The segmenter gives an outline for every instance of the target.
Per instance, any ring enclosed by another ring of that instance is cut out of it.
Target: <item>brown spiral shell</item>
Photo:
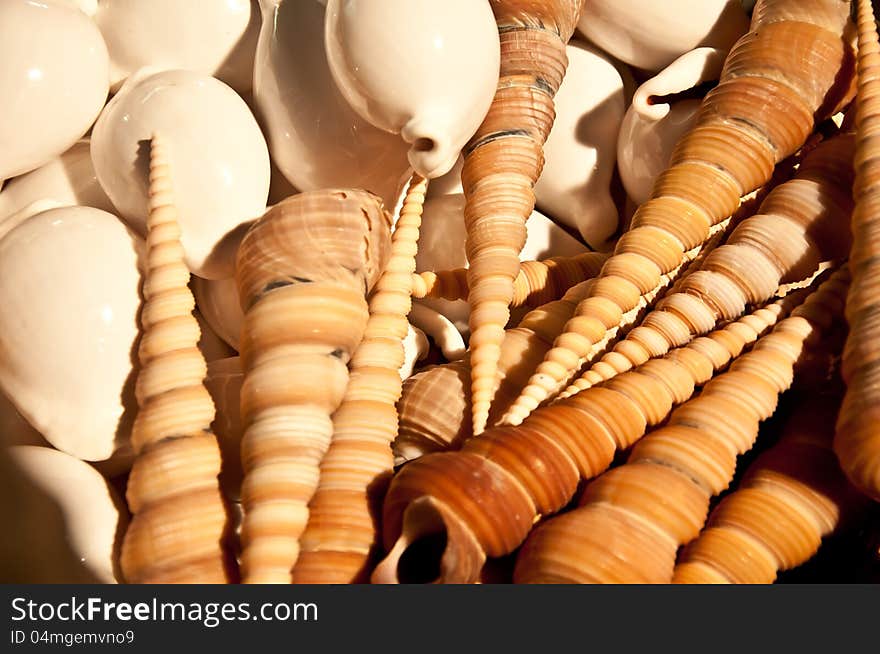
[[[203,383],[207,365],[197,346],[201,333],[193,313],[195,301],[187,285],[190,277],[180,240],[181,232],[173,196],[166,144],[159,135],[151,140],[150,159],[149,214],[147,220],[147,268],[143,290],[145,302],[141,316],[143,334],[139,349],[140,366],[135,391],[139,407],[132,433],[132,444],[137,456],[129,478],[126,498],[133,517],[122,544],[121,567],[126,580],[131,583],[229,583],[238,577],[229,545],[230,521],[218,479],[222,460],[217,440],[209,428],[214,416],[214,405]]]
[[[485,427],[495,390],[497,366],[514,290],[514,282],[520,269],[518,256],[524,245],[526,236],[525,223],[535,205],[533,187],[543,169],[543,146],[555,119],[554,96],[562,81],[567,65],[565,46],[573,33],[582,5],[581,0],[493,0],[491,4],[500,33],[501,64],[498,88],[485,119],[464,150],[464,163],[461,176],[465,199],[466,251],[469,263],[467,278],[469,288],[472,410],[474,432],[480,434]]]
[[[654,286],[660,274],[678,265],[684,252],[706,239],[710,226],[734,212],[741,197],[770,180],[775,165],[792,154],[806,141],[816,121],[835,112],[849,98],[853,77],[853,52],[845,36],[849,23],[849,4],[840,0],[758,0],[750,31],[737,42],[727,57],[718,86],[705,96],[694,127],[677,143],[668,169],[656,180],[651,199],[639,207],[631,222],[631,229],[620,238],[591,295],[584,300],[510,412],[510,421],[515,424],[553,393],[575,372],[571,364],[585,355],[591,344],[590,332],[582,326],[596,317],[588,302],[596,296],[611,299],[626,312],[640,293]],[[707,288],[707,293],[726,292],[729,298],[714,297],[724,308],[737,302],[740,290]]]
[[[321,190],[294,195],[269,209],[247,232],[237,254],[236,280],[245,317],[242,331],[241,356],[244,377],[241,393],[241,418],[244,428],[241,451],[244,476],[241,495],[243,508],[241,569],[244,583],[288,583],[300,551],[299,539],[308,521],[308,504],[318,484],[319,465],[329,446],[334,428],[330,417],[342,401],[348,380],[348,361],[361,340],[369,317],[365,295],[378,279],[388,256],[390,217],[376,196],[361,190]]]
[[[594,477],[608,468],[617,450],[628,449],[651,426],[662,423],[674,405],[687,401],[697,385],[702,385],[784,314],[804,296],[801,290],[668,354],[665,358],[650,360],[636,369],[551,406],[539,408],[518,427],[500,426],[468,441],[460,452],[430,454],[404,466],[392,481],[382,512],[385,547],[393,552],[375,569],[375,581],[395,581],[398,560],[425,531],[446,531],[447,551],[471,561],[487,556],[498,557],[511,552],[524,540],[536,519],[560,510],[574,495],[580,480]],[[430,522],[417,527],[410,523],[409,507],[421,502],[442,507],[443,527]],[[471,534],[461,542],[453,542],[454,532]],[[466,582],[475,578],[448,577],[443,581]],[[485,480],[472,486],[472,479]],[[475,542],[479,549],[475,552],[470,548]]]
[[[843,355],[842,373],[848,387],[838,421],[834,449],[849,479],[866,494],[880,502],[880,365],[880,286],[880,162],[877,136],[880,117],[880,49],[874,12],[870,1],[858,0],[859,86],[856,119],[858,134],[855,158],[856,178],[854,189],[856,205],[852,221],[853,243],[850,259],[853,281],[847,301],[846,316],[850,329]]]
[[[370,312],[363,338],[351,358],[348,384],[342,402],[333,415],[333,439],[321,463],[319,485],[309,505],[309,520],[300,541],[301,553],[293,569],[293,583],[351,583],[368,580],[370,559],[377,553],[378,529],[375,513],[393,469],[393,457],[390,445],[396,435],[398,418],[395,404],[400,396],[402,383],[399,371],[404,362],[403,342],[409,327],[407,316],[411,308],[412,281],[427,180],[415,176],[411,181],[392,238],[390,257],[369,301]]]
[[[759,339],[752,350],[736,359],[728,370],[709,381],[698,396],[674,410],[665,425],[637,442],[626,464],[613,469],[587,485],[580,508],[549,520],[530,534],[518,557],[513,580],[524,583],[558,582],[577,583],[668,583],[672,578],[677,547],[696,538],[705,522],[711,498],[725,489],[733,478],[738,455],[750,450],[757,436],[760,422],[774,414],[779,395],[791,385],[796,364],[810,338],[814,343],[822,331],[822,325],[810,320],[818,312],[829,318],[840,312],[849,276],[844,269],[819,287],[790,317],[779,322],[770,334]]]
[[[823,538],[838,529],[846,515],[859,512],[865,506],[857,491],[850,486],[839,467],[831,446],[840,397],[819,396],[814,391],[802,400],[794,417],[787,423],[780,442],[763,454],[750,466],[738,488],[722,500],[712,512],[704,529],[683,551],[674,570],[672,583],[773,583],[778,571],[791,569],[806,562],[817,552]],[[735,547],[742,542],[746,547]]]

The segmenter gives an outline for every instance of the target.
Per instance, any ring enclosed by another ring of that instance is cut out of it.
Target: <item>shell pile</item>
[[[1,0],[0,5],[0,114],[0,287],[0,465],[7,493],[0,495],[10,537],[0,561],[1,582],[353,584],[357,583],[767,583],[807,580],[824,566],[862,582],[880,578],[876,544],[864,546],[880,502],[880,285],[880,40],[871,0],[457,0],[442,5],[394,0],[271,0],[209,4]]]

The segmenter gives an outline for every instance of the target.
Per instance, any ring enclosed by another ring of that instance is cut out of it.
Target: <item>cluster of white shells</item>
[[[168,141],[185,249],[203,333],[201,347],[209,363],[208,384],[218,408],[215,430],[223,447],[236,452],[240,435],[237,395],[242,373],[236,355],[242,318],[233,276],[235,250],[246,227],[271,204],[299,190],[333,187],[367,187],[393,208],[412,169],[433,179],[425,207],[417,270],[442,270],[466,266],[459,153],[484,117],[498,84],[498,33],[488,1],[335,0],[0,0],[0,307],[0,462],[12,491],[2,495],[4,517],[16,521],[11,554],[17,581],[116,581],[115,554],[128,517],[120,493],[131,457],[128,439],[135,406],[133,392],[141,294],[149,139],[157,131]],[[747,11],[739,0],[586,0],[579,31],[567,48],[569,69],[556,98],[557,118],[545,149],[546,164],[535,190],[538,210],[531,216],[523,261],[609,248],[634,207],[644,201],[678,137],[689,127],[700,101],[694,89],[717,78],[727,49],[748,27]],[[402,376],[408,376],[433,345],[433,360],[463,356],[467,334],[467,303],[425,299],[414,307]],[[372,102],[372,95],[397,99],[393,107]],[[236,480],[224,480],[234,496]]]

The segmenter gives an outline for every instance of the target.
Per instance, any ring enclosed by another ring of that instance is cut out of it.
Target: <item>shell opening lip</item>
[[[405,510],[403,528],[401,534],[387,555],[374,570],[372,577],[373,583],[392,583],[407,584],[436,583],[440,581],[442,576],[443,559],[446,552],[448,541],[447,526],[440,512],[431,502],[416,500]]]

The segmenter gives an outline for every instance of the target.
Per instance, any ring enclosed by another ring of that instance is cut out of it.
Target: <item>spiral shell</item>
[[[299,539],[308,521],[308,504],[318,484],[319,465],[329,446],[334,427],[330,417],[342,401],[348,380],[347,364],[363,335],[369,317],[365,295],[379,277],[388,254],[390,218],[377,197],[361,190],[326,190],[297,194],[274,206],[252,226],[239,247],[235,275],[245,316],[240,350],[245,376],[241,392],[241,418],[245,430],[242,442],[242,579],[248,583],[288,583],[300,551]]]
[[[221,460],[217,439],[208,429],[215,415],[214,405],[203,382],[207,365],[197,345],[201,333],[193,313],[195,303],[188,286],[190,272],[184,261],[177,212],[174,204],[166,144],[158,135],[151,140],[147,269],[144,287],[145,304],[141,316],[144,331],[139,349],[141,368],[137,378],[136,394],[140,408],[132,432],[132,443],[137,456],[129,478],[126,499],[133,516],[122,545],[121,566],[125,579],[132,583],[222,583],[235,580],[236,570],[229,546],[229,516],[218,482]]]
[[[487,423],[490,405],[495,392],[496,372],[519,265],[518,255],[525,243],[526,233],[525,223],[535,204],[533,189],[543,167],[543,147],[555,117],[553,98],[560,85],[567,66],[565,46],[573,33],[582,3],[577,0],[556,0],[540,3],[529,0],[495,0],[492,4],[500,34],[501,64],[498,88],[485,119],[465,149],[462,182],[466,199],[465,222],[467,231],[466,250],[470,266],[467,273],[470,306],[471,386],[474,433],[481,433]]]
[[[391,444],[397,432],[398,417],[395,406],[401,392],[400,366],[404,363],[404,340],[409,327],[406,317],[411,307],[411,285],[427,180],[417,176],[412,179],[392,238],[390,258],[369,302],[370,313],[363,340],[352,355],[349,381],[341,404],[333,415],[333,439],[321,464],[319,485],[309,505],[309,520],[301,539],[301,553],[293,570],[293,582],[298,583],[351,583],[367,579],[371,561],[378,539],[378,528],[374,519],[375,510],[393,467]]]
[[[403,467],[393,480],[384,504],[383,521],[385,544],[393,552],[376,569],[375,578],[381,581],[393,581],[398,560],[407,550],[394,543],[405,533],[404,540],[415,541],[419,532],[444,530],[435,522],[415,526],[408,508],[422,501],[443,505],[444,525],[457,521],[456,532],[466,532],[479,549],[471,557],[500,556],[513,551],[525,538],[538,517],[556,512],[567,504],[576,491],[580,479],[590,479],[608,468],[617,450],[628,449],[652,426],[663,422],[673,406],[687,401],[697,385],[703,384],[740,352],[801,300],[805,291],[799,291],[668,354],[665,358],[648,361],[635,370],[551,406],[540,408],[518,427],[503,425],[467,442],[461,452],[428,455]],[[470,547],[460,542],[452,542],[452,531],[446,532],[447,551],[459,556]],[[463,582],[475,579],[454,577],[444,581]]]
[[[880,387],[877,383],[880,334],[880,310],[877,281],[880,277],[880,166],[877,156],[876,126],[880,112],[878,93],[880,89],[880,50],[874,13],[870,1],[860,0],[858,6],[859,50],[859,92],[856,118],[858,133],[858,142],[855,156],[856,180],[854,190],[857,205],[852,218],[853,245],[849,261],[854,280],[847,300],[846,317],[851,330],[843,353],[842,372],[848,388],[839,417],[834,448],[849,479],[860,489],[875,500],[880,502]]]
[[[750,450],[757,436],[760,422],[774,414],[779,395],[791,385],[796,364],[809,339],[814,341],[822,332],[822,324],[810,320],[817,312],[829,317],[839,314],[849,275],[844,269],[819,287],[791,316],[779,322],[770,334],[758,340],[753,350],[736,359],[728,370],[707,382],[700,395],[674,410],[668,421],[636,444],[626,464],[610,471],[588,485],[579,508],[543,524],[531,534],[519,554],[513,579],[518,582],[537,583],[548,581],[574,583],[668,583],[672,578],[677,547],[697,537],[706,519],[711,498],[724,490],[733,479],[738,455]]]
[[[756,5],[750,32],[739,40],[727,57],[718,86],[705,96],[695,126],[678,142],[669,167],[656,181],[651,199],[636,211],[629,231],[621,237],[593,292],[584,300],[509,414],[514,425],[554,392],[574,371],[572,367],[592,347],[591,333],[582,326],[598,318],[589,302],[596,297],[612,299],[624,312],[634,305],[640,293],[652,288],[661,274],[678,265],[684,252],[706,239],[710,226],[735,211],[740,197],[770,180],[775,165],[798,150],[810,134],[817,119],[831,115],[849,98],[853,76],[853,54],[844,34],[849,22],[849,4],[838,0],[762,0]],[[735,304],[741,292],[734,288],[712,289],[707,292],[727,291],[733,295],[722,302]]]
[[[738,488],[724,499],[712,512],[705,528],[683,551],[674,570],[673,583],[773,583],[777,571],[791,569],[808,561],[817,551],[824,537],[836,531],[846,516],[861,512],[865,503],[841,472],[831,447],[835,419],[840,403],[840,396],[822,397],[813,392],[803,399],[795,415],[787,424],[779,443],[759,457],[748,469]],[[737,543],[746,543],[746,548],[730,548]]]

